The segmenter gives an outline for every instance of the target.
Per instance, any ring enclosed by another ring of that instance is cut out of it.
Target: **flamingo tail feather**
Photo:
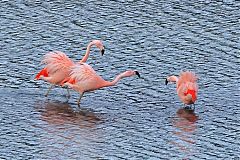
[[[36,76],[35,79],[38,80],[39,80],[41,75],[45,76],[43,77],[48,77],[48,72],[46,68],[42,69]]]

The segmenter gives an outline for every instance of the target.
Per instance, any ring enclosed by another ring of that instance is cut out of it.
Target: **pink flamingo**
[[[71,88],[80,93],[80,98],[79,98],[77,103],[79,107],[81,99],[84,93],[87,92],[99,89],[101,88],[115,85],[121,79],[125,77],[129,77],[134,75],[138,75],[136,76],[140,77],[140,75],[138,71],[129,70],[122,73],[116,76],[116,78],[112,81],[107,81],[98,75],[97,74],[91,66],[85,63],[81,63],[77,65],[75,65],[72,69],[72,71],[69,78],[68,78],[64,81],[62,83],[63,86],[67,86]]]
[[[45,55],[42,61],[43,64],[46,64],[46,66],[36,75],[35,80],[37,80],[41,79],[46,81],[50,83],[51,84],[48,90],[45,95],[47,97],[50,91],[55,85],[59,85],[65,78],[69,76],[72,67],[78,63],[74,63],[66,54],[59,51],[54,51],[56,52],[50,52]],[[101,41],[99,40],[93,40],[88,44],[87,49],[85,55],[79,63],[85,63],[87,60],[89,56],[91,47],[94,45],[98,48],[100,49],[102,56],[104,53],[104,47]],[[67,88],[68,93],[68,97],[70,97],[70,94],[68,89]]]
[[[176,82],[177,92],[178,95],[181,101],[186,105],[194,104],[197,99],[198,86],[196,80],[197,82],[197,77],[195,74],[195,73],[188,71],[184,72],[181,72],[179,78],[176,76],[170,76],[166,78],[166,80],[165,84],[167,85],[168,82]],[[195,109],[195,106],[194,107]]]

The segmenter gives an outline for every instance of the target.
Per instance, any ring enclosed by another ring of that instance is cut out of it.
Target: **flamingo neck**
[[[115,79],[112,81],[104,81],[104,82],[101,87],[107,87],[116,85],[118,82],[119,81],[121,81],[119,80],[125,77],[121,74],[120,74],[118,75],[117,75]]]
[[[90,42],[87,47],[87,49],[85,54],[83,58],[82,59],[81,61],[80,59],[80,63],[85,63],[87,60],[89,56],[91,47],[93,46],[91,45],[95,45],[91,42]]]
[[[174,82],[176,82],[177,84],[178,80],[178,77],[176,76],[170,76],[169,79],[169,81]]]

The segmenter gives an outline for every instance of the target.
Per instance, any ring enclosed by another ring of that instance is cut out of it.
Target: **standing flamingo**
[[[63,81],[62,84],[63,86],[67,86],[71,88],[80,93],[80,97],[77,103],[79,107],[81,99],[84,93],[87,92],[99,89],[101,88],[115,85],[121,79],[125,77],[129,77],[134,75],[138,75],[136,76],[140,77],[140,75],[138,71],[129,70],[122,73],[116,76],[116,78],[112,81],[107,81],[105,80],[96,73],[91,66],[85,63],[81,63],[77,65],[76,65],[72,68],[72,72],[70,73],[70,77],[66,80],[68,81]]]
[[[54,86],[55,85],[59,85],[65,78],[69,76],[72,67],[78,63],[74,63],[66,54],[59,51],[54,51],[56,52],[50,52],[45,55],[42,61],[43,64],[46,64],[46,66],[36,75],[35,80],[43,79],[44,80],[50,83],[51,85],[45,95],[47,97],[50,91]],[[85,55],[79,63],[85,63],[87,60],[89,56],[91,47],[94,45],[98,48],[100,49],[102,56],[104,53],[104,47],[101,41],[99,40],[93,40],[88,44],[87,49]],[[68,97],[70,97],[69,91],[67,88],[68,93]]]
[[[197,99],[198,86],[196,80],[197,82],[197,77],[195,74],[195,73],[188,71],[184,72],[181,72],[179,78],[176,76],[170,76],[166,78],[166,82],[165,83],[167,86],[168,82],[176,82],[177,92],[178,95],[181,101],[186,105],[194,104]]]

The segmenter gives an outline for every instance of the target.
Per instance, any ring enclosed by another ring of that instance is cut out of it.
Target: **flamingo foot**
[[[184,109],[189,110],[193,110],[194,112],[195,108],[195,105],[192,106],[194,106],[193,109],[191,105],[187,106],[189,105],[184,105]]]

